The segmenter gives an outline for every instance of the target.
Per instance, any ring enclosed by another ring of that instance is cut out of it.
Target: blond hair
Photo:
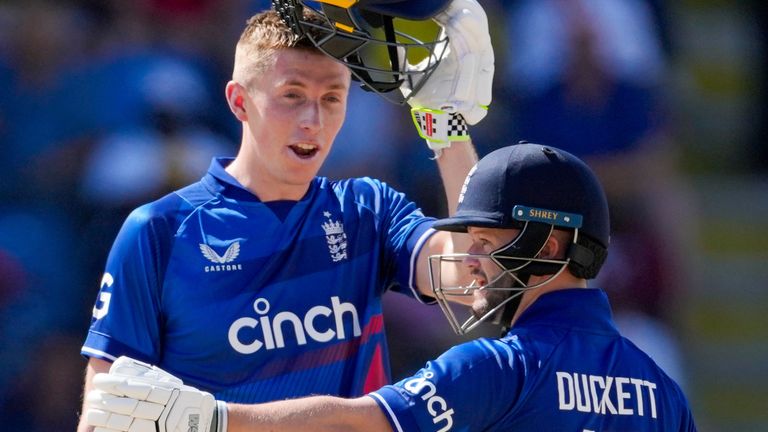
[[[247,86],[253,78],[274,64],[274,58],[277,51],[281,49],[292,48],[320,52],[309,39],[298,37],[282,20],[274,10],[269,10],[257,14],[248,19],[246,26],[240,37],[236,47],[233,71],[233,80]],[[304,20],[320,24],[325,22],[322,17],[308,8],[304,8]]]

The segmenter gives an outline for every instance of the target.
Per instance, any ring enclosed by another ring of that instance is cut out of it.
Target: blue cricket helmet
[[[435,222],[434,227],[441,230],[466,232],[468,226],[476,226],[496,228],[520,228],[525,221],[533,219],[527,214],[519,214],[524,209],[543,209],[571,216],[567,221],[558,217],[546,221],[563,228],[575,228],[580,218],[579,231],[606,247],[609,243],[609,216],[606,196],[596,176],[584,162],[567,152],[553,147],[527,143],[521,143],[496,150],[480,160],[467,177],[455,215]]]
[[[498,254],[505,257],[532,258],[552,228],[573,231],[578,234],[568,253],[569,267],[576,276],[594,278],[605,260],[610,239],[610,225],[607,199],[602,187],[592,170],[582,161],[568,152],[552,147],[522,142],[493,151],[479,161],[466,178],[456,213],[450,217],[436,221],[433,226],[437,230],[466,232],[468,226],[525,229],[520,239]],[[526,271],[532,274],[547,274],[553,267],[542,264],[528,266]]]

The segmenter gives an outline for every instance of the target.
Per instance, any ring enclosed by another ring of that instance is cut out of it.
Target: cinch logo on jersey
[[[656,384],[652,382],[640,379],[625,377],[599,376],[564,372],[556,371],[559,400],[559,409],[566,411],[576,410],[582,412],[591,412],[604,415],[627,415],[646,416],[649,409],[651,418],[657,419],[655,394]]]
[[[350,319],[353,327],[353,337],[358,337],[362,334],[357,311],[355,305],[351,303],[342,303],[338,296],[332,296],[330,307],[320,305],[311,307],[302,318],[294,313],[285,311],[279,312],[272,317],[268,316],[270,305],[266,299],[260,298],[255,300],[253,307],[259,318],[245,317],[235,320],[230,327],[228,333],[228,341],[236,351],[243,354],[252,354],[263,348],[270,350],[284,348],[286,344],[283,332],[286,325],[291,329],[289,333],[295,335],[297,345],[307,345],[307,337],[317,342],[325,343],[334,339],[341,340],[346,338],[344,319]],[[252,338],[253,331],[260,327],[261,338]]]
[[[237,240],[228,247],[223,256],[218,255],[216,251],[206,244],[199,244],[199,247],[204,257],[218,265],[205,266],[205,272],[233,271],[242,270],[242,264],[229,264],[239,256],[240,250],[240,245]]]
[[[445,422],[442,428],[436,432],[443,432],[448,431],[452,428],[453,422],[452,416],[454,409],[448,409],[446,400],[440,396],[436,394],[436,386],[429,380],[435,375],[431,372],[426,372],[422,377],[414,378],[407,381],[403,384],[404,389],[414,395],[419,395],[424,389],[428,390],[420,398],[426,402],[427,410],[433,418],[433,423],[437,425],[439,422]]]

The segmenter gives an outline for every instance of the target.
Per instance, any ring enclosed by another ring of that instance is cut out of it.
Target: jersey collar
[[[592,331],[604,333],[619,333],[613,321],[609,302],[607,296],[603,290],[594,288],[574,288],[550,292],[541,296],[522,313],[510,331],[514,332],[516,328],[532,325],[539,325],[543,323],[547,325]]]
[[[205,185],[214,192],[242,202],[261,202],[259,198],[246,188],[225,169],[235,159],[232,157],[217,157],[212,159],[206,175],[202,180]],[[299,201],[304,201],[313,194],[319,179],[316,177],[311,183],[306,195]]]

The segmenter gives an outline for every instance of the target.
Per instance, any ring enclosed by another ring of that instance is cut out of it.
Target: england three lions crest
[[[339,262],[348,258],[347,251],[347,237],[345,233],[341,222],[332,220],[330,212],[324,212],[323,214],[328,220],[321,225],[326,235],[326,239],[331,259],[335,262]]]

